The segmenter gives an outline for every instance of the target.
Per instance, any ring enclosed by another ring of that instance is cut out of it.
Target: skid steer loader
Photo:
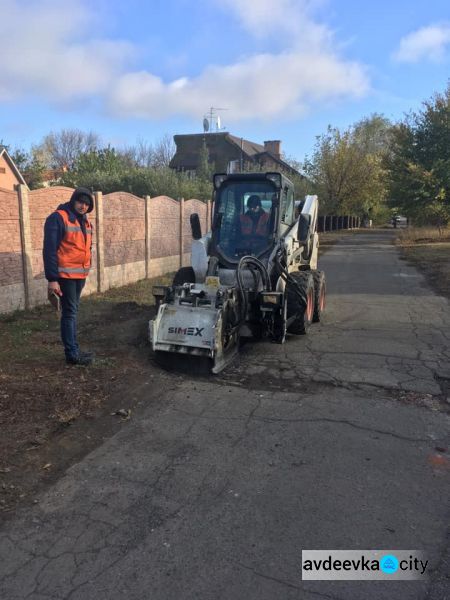
[[[172,286],[154,286],[153,292],[158,310],[155,318],[149,322],[149,338],[157,358],[166,359],[170,356],[191,355],[206,359],[212,372],[219,373],[237,353],[241,339],[268,337],[275,342],[284,343],[287,331],[294,334],[306,334],[313,321],[320,321],[325,305],[325,274],[317,269],[318,251],[318,237],[317,233],[318,203],[317,196],[307,196],[303,202],[295,201],[294,186],[284,175],[276,172],[214,175],[214,207],[211,232],[203,236],[198,215],[191,215],[192,245],[191,266],[181,268],[175,275]]]

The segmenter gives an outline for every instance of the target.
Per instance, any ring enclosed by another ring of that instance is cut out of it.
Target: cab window
[[[285,188],[282,193],[281,212],[281,219],[284,224],[291,225],[294,221],[294,196],[292,188]]]

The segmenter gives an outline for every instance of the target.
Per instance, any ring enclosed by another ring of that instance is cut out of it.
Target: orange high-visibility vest
[[[58,269],[59,277],[71,279],[83,279],[87,277],[91,264],[91,256],[92,226],[86,218],[86,234],[85,236],[77,219],[75,223],[71,222],[66,211],[62,210],[55,211],[62,217],[65,229],[65,234],[61,243],[57,251]]]
[[[267,228],[269,220],[269,213],[262,213],[257,222],[255,230],[253,231],[254,222],[251,217],[245,214],[241,215],[240,216],[241,233],[248,236],[253,234],[263,237],[267,235]]]

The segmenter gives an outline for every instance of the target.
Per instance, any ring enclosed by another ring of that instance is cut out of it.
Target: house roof
[[[26,185],[26,183],[22,175],[9,154],[5,146],[1,145],[0,146],[0,157],[2,157],[3,156],[13,172],[17,179],[18,179],[19,183]]]
[[[255,159],[259,159],[261,157],[265,155],[268,156],[283,167],[283,169],[291,173],[304,177],[302,174],[286,162],[280,158],[279,158],[272,153],[266,150],[262,151],[264,152],[260,152],[255,155],[254,156]]]
[[[224,140],[240,152],[242,147],[242,152],[249,160],[256,161],[265,156],[269,157],[285,171],[292,174],[300,174],[296,170],[278,156],[268,150],[266,146],[231,134],[228,132],[210,132],[212,133],[189,134],[183,134],[175,135],[174,138],[177,148],[176,152],[170,163],[170,168],[195,168],[198,161],[198,154],[200,146],[204,141],[211,140]]]
[[[227,133],[226,138],[236,145],[237,145],[240,150],[242,144],[242,148],[245,153],[252,157],[257,154],[265,151],[264,145],[259,144]]]

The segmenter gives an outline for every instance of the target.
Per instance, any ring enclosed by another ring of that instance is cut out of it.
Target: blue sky
[[[443,91],[450,76],[450,8],[445,0],[379,0],[365,4],[354,0],[181,0],[95,0],[73,0],[69,3],[58,0],[0,0],[2,55],[0,63],[0,141],[27,149],[49,132],[71,127],[98,133],[105,144],[132,145],[139,138],[153,143],[166,134],[202,132],[202,120],[211,105],[229,109],[221,113],[222,123],[230,133],[261,143],[269,139],[281,139],[284,153],[301,161],[314,148],[315,136],[324,132],[328,124],[343,128],[376,111],[395,121],[437,91]]]

